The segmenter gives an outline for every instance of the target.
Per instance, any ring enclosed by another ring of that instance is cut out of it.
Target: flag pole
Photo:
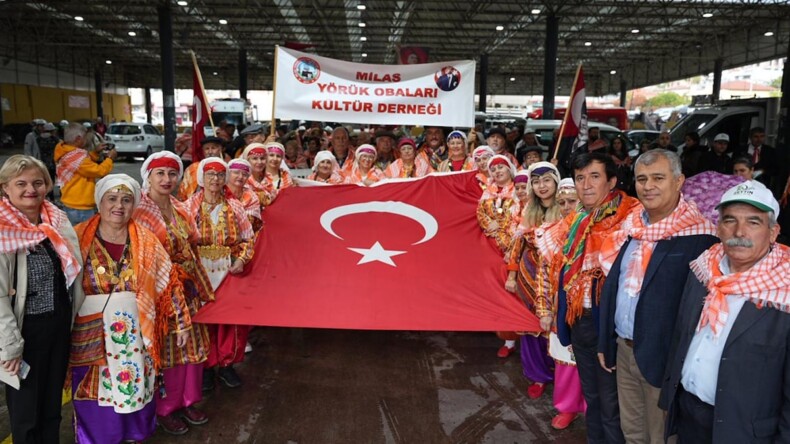
[[[202,98],[206,108],[209,112],[208,113],[209,120],[213,131],[216,137],[216,129],[214,125],[208,100],[207,99],[206,93],[201,73],[198,66],[195,52],[192,50],[190,50],[191,57],[193,62],[194,69],[197,75],[199,84],[201,89],[200,94]]]
[[[271,121],[270,136],[274,136],[275,132],[276,121],[275,116],[276,96],[278,64],[279,45],[275,45],[274,64],[273,76],[272,99],[272,108]]]
[[[572,86],[571,90],[571,94],[568,105],[565,112],[557,139],[555,142],[554,152],[552,161],[557,159],[559,147],[563,137],[564,132],[568,117],[571,113],[572,109],[573,101],[575,99],[576,91],[576,86],[582,66],[581,61],[578,65],[577,69]]]

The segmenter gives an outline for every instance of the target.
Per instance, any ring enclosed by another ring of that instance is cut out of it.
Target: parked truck
[[[671,130],[671,136],[672,144],[683,150],[685,135],[689,132],[697,132],[700,136],[701,144],[710,146],[717,134],[724,133],[728,134],[730,138],[729,152],[733,152],[740,147],[746,147],[749,142],[749,132],[752,127],[763,127],[766,132],[766,144],[776,147],[780,115],[780,98],[757,98],[753,99],[744,99],[719,101],[715,106],[701,106],[695,103],[695,110],[679,121]]]
[[[214,124],[219,125],[222,120],[237,127],[250,125],[254,120],[251,104],[246,100],[238,98],[228,98],[226,99],[219,99],[210,103],[210,108]]]

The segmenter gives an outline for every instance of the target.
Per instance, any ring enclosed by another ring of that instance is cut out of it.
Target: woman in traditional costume
[[[252,167],[250,163],[243,159],[232,159],[228,164],[229,171],[228,188],[232,197],[241,202],[252,225],[254,233],[258,233],[263,226],[260,201],[257,196],[250,188],[246,186],[251,175]]]
[[[477,216],[478,222],[485,235],[493,240],[504,256],[510,247],[511,241],[518,225],[519,217],[519,203],[515,200],[513,180],[516,174],[516,169],[507,157],[500,155],[495,155],[489,161],[486,169],[491,171],[492,184],[484,190],[477,209]],[[498,351],[496,355],[502,358],[508,357],[515,349],[515,341],[519,338],[515,332],[497,332],[498,337],[506,342]]]
[[[532,382],[528,389],[528,396],[532,399],[540,397],[545,390],[545,384],[553,381],[553,362],[547,352],[547,338],[553,319],[552,300],[546,300],[550,294],[539,291],[541,283],[536,281],[537,276],[534,267],[543,265],[535,250],[525,248],[524,236],[522,235],[514,239],[508,262],[509,272],[505,287],[509,291],[518,293],[532,312],[541,320],[544,333],[538,336],[526,335],[521,338],[521,359],[525,377]],[[531,165],[528,172],[531,184],[529,202],[524,210],[521,225],[522,232],[526,233],[546,222],[553,222],[560,219],[560,210],[555,199],[560,178],[557,168],[549,162],[538,162]],[[517,276],[522,284],[517,287]],[[522,258],[525,253],[528,258]]]
[[[269,142],[265,144],[253,143],[247,146],[241,157],[252,165],[252,172],[247,184],[257,195],[262,207],[270,205],[276,197],[279,191],[294,185],[289,172],[282,167],[284,152],[283,144],[275,142]]]
[[[373,184],[384,178],[384,174],[375,164],[377,154],[375,147],[369,144],[362,144],[355,150],[355,158],[353,162],[353,166],[350,173],[345,179],[344,183],[349,184],[360,184],[366,186]]]
[[[405,178],[422,177],[434,171],[433,169],[425,156],[418,156],[416,150],[414,141],[409,138],[402,138],[398,144],[398,148],[400,155],[398,159],[391,163],[385,172],[385,176],[389,178]]]
[[[179,435],[188,431],[187,423],[194,425],[205,424],[208,420],[207,415],[193,406],[202,400],[203,364],[208,357],[209,343],[208,331],[205,325],[190,322],[201,306],[214,299],[214,293],[207,275],[190,243],[197,235],[197,227],[186,205],[172,196],[183,174],[183,166],[179,157],[170,152],[164,151],[149,156],[143,164],[141,170],[144,186],[141,202],[135,210],[133,217],[136,222],[154,233],[167,252],[173,265],[171,273],[172,286],[168,287],[177,294],[169,295],[175,300],[185,300],[184,312],[176,312],[175,317],[169,320],[162,347],[161,362],[163,384],[156,401],[157,422],[168,433]]]
[[[254,233],[242,203],[233,197],[228,197],[230,193],[226,186],[229,170],[225,162],[217,158],[210,158],[201,161],[198,173],[200,189],[187,202],[190,209],[190,214],[196,221],[198,233],[195,241],[199,257],[209,277],[212,287],[215,291],[228,273],[240,274],[253,257]],[[233,368],[233,364],[243,361],[245,346],[249,329],[245,326],[208,324],[210,348],[205,366],[203,391],[213,390],[215,375],[229,388],[241,386],[241,381]],[[213,370],[219,366],[218,375]]]
[[[344,178],[340,171],[340,167],[331,151],[325,151],[320,151],[316,154],[313,167],[312,166],[313,173],[308,176],[308,180],[334,185],[343,183]]]
[[[186,324],[189,320],[184,316],[175,321],[179,315],[185,313],[184,301],[172,287],[171,271],[172,265],[167,252],[153,233],[132,218],[133,211],[141,199],[140,185],[126,174],[110,174],[97,182],[95,192],[99,213],[76,227],[84,264],[84,276],[81,283],[86,297],[73,326],[70,362],[76,441],[80,443],[113,443],[144,440],[153,434],[156,426],[155,379],[161,365],[168,325],[172,321]]]
[[[440,163],[438,167],[438,172],[470,171],[474,169],[475,163],[467,153],[467,137],[462,131],[451,131],[447,138],[448,158]]]
[[[479,185],[484,191],[489,187],[491,180],[488,168],[488,162],[495,154],[491,148],[485,145],[476,148],[473,152],[472,157],[475,164],[475,168],[478,172],[476,176]]]
[[[506,288],[512,292],[516,292],[540,320],[544,333],[538,336],[526,335],[521,337],[521,355],[524,376],[532,382],[528,389],[528,396],[534,400],[542,395],[548,382],[555,381],[553,401],[558,413],[551,421],[552,428],[565,429],[586,409],[578,373],[570,354],[564,352],[565,360],[553,359],[549,356],[548,341],[556,310],[554,300],[556,292],[555,285],[542,281],[538,269],[552,266],[543,260],[535,246],[531,244],[531,231],[545,223],[549,224],[558,221],[574,210],[578,201],[572,179],[559,180],[559,173],[555,166],[548,162],[537,162],[529,168],[533,184],[531,195],[532,200],[525,212],[522,225],[526,227],[525,234],[514,241],[508,266],[509,272]],[[553,347],[561,347],[556,340]]]

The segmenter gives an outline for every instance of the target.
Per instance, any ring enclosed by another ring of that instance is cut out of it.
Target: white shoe
[[[251,353],[253,349],[250,343],[248,341],[245,346],[245,354],[247,353]]]

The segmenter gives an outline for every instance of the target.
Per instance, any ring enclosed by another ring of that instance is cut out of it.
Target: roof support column
[[[95,85],[96,103],[97,109],[96,116],[104,119],[103,108],[103,85],[101,72],[100,68],[96,68],[94,75]]]
[[[152,120],[152,110],[151,89],[149,85],[144,88],[144,97],[145,95],[144,103],[146,118],[147,123],[151,124]]]
[[[627,84],[625,80],[621,78],[620,83],[620,89],[619,87],[620,95],[619,99],[620,103],[620,107],[626,107],[627,101]]]
[[[779,159],[787,159],[790,154],[790,65],[786,62],[783,71],[783,75],[781,87],[782,93],[780,104],[780,116],[778,136],[776,145],[780,153]],[[790,43],[788,43],[787,54],[790,61]],[[788,167],[786,164],[783,168],[784,174],[788,173]],[[789,207],[786,211],[790,211]],[[787,177],[783,175],[782,178]],[[786,182],[780,182],[783,184]]]
[[[488,54],[482,54],[480,58],[480,67],[479,90],[479,98],[478,111],[484,113],[486,112],[487,106],[487,86],[488,64]]]
[[[712,99],[712,103],[716,104],[719,100],[721,86],[721,82],[723,66],[723,58],[717,58],[714,63],[713,84]]]
[[[165,150],[174,151],[176,135],[176,125],[175,106],[174,85],[175,81],[173,47],[172,14],[169,5],[162,5],[157,8],[158,14],[161,55],[163,104],[164,108],[164,124]]]
[[[543,102],[543,119],[552,120],[554,117],[556,86],[557,57],[559,33],[559,18],[553,13],[547,16],[546,31],[544,69]]]
[[[239,87],[240,97],[245,100],[247,99],[248,85],[248,72],[247,57],[247,53],[246,49],[239,49]]]

